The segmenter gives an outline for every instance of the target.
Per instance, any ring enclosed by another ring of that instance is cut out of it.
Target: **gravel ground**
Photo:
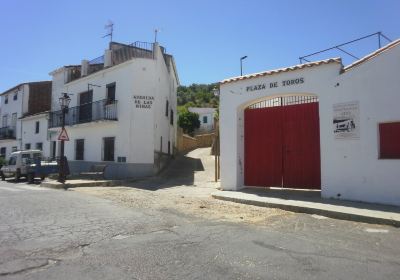
[[[157,177],[127,184],[126,186],[77,188],[72,190],[111,200],[133,208],[150,208],[159,210],[166,209],[178,211],[182,213],[208,219],[248,223],[262,225],[270,225],[273,223],[280,222],[283,218],[293,214],[293,213],[277,209],[245,205],[213,199],[210,194],[218,188],[218,183],[213,182],[214,172],[214,161],[209,148],[200,148],[189,153],[184,157],[178,157],[166,172]]]

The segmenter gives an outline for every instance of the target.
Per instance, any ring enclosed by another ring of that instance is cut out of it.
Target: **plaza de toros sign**
[[[267,88],[273,88],[284,87],[302,84],[304,83],[304,79],[303,77],[299,77],[299,78],[287,80],[284,80],[280,82],[276,81],[275,82],[271,82],[268,84],[264,83],[255,85],[248,86],[246,87],[246,91],[249,92],[263,90]]]

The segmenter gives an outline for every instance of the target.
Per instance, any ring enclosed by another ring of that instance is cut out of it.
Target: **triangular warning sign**
[[[69,141],[69,137],[66,130],[65,129],[64,127],[58,137],[58,140],[63,141]]]

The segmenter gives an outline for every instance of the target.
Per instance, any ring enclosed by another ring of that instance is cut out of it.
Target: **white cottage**
[[[179,82],[174,59],[157,43],[146,43],[138,42],[129,45],[112,42],[103,56],[91,61],[83,60],[80,65],[62,67],[50,73],[53,77],[52,104],[52,110],[49,121],[49,128],[52,150],[59,155],[59,141],[57,141],[61,125],[61,114],[58,100],[62,93],[68,93],[72,99],[66,117],[66,128],[70,139],[66,143],[65,150],[71,172],[76,173],[88,170],[92,165],[100,163],[108,165],[105,174],[107,178],[132,178],[152,175],[160,169],[174,152],[176,131],[176,92]]]
[[[400,78],[400,40],[397,40],[346,67],[342,65],[341,59],[336,58],[227,79],[221,82],[220,89],[221,182],[223,190],[236,190],[252,186],[320,189],[323,197],[397,205],[400,205]]]
[[[188,111],[199,114],[200,127],[194,132],[199,133],[208,133],[213,131],[214,129],[214,117],[216,110],[216,108],[208,108],[190,107],[189,106]]]

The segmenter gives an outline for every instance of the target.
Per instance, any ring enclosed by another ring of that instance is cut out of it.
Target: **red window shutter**
[[[380,123],[379,126],[380,151],[380,159],[400,159],[400,122],[394,122],[392,123]]]

